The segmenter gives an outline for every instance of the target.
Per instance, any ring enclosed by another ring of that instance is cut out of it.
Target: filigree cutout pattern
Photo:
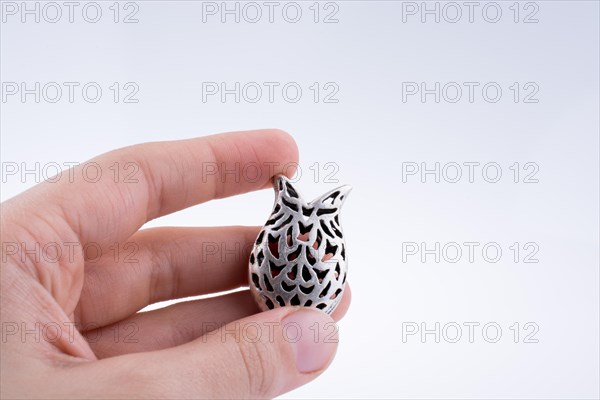
[[[333,311],[341,299],[346,280],[347,264],[344,237],[340,223],[339,211],[352,187],[346,186],[339,187],[306,204],[299,192],[285,176],[279,175],[274,178],[274,186],[276,197],[272,212],[257,238],[249,259],[249,284],[254,297],[262,310],[272,309],[279,306],[303,306],[317,308],[329,314]]]

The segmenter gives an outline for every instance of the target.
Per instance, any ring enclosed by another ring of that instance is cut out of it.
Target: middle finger
[[[81,325],[83,330],[107,325],[123,319],[150,304],[161,301],[234,289],[247,285],[248,257],[260,227],[230,226],[232,227],[208,227],[198,228],[176,227],[154,228],[139,231],[130,238],[126,246],[118,246],[127,249],[104,256],[96,263],[86,265],[84,282],[79,302],[74,314],[75,322]]]

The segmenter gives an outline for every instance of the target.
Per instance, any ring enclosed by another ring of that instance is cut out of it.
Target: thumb
[[[130,358],[120,365],[128,366],[128,380],[140,391],[123,395],[141,396],[143,390],[145,396],[177,398],[272,398],[298,387],[314,379],[328,367],[336,352],[338,339],[337,325],[330,316],[316,309],[284,307],[264,312],[233,322],[214,330],[191,342],[172,348],[153,352],[133,354],[117,358]],[[131,365],[139,365],[132,377]],[[122,368],[112,368],[115,372]]]

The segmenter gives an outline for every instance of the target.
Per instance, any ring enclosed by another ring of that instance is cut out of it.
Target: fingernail
[[[283,319],[283,328],[286,339],[294,348],[297,370],[302,373],[307,373],[319,371],[325,369],[334,357],[337,348],[338,338],[338,327],[330,316],[320,311],[304,308],[292,313]]]

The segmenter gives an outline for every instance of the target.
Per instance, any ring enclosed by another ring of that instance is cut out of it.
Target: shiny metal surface
[[[340,210],[350,191],[351,186],[344,186],[331,190],[308,204],[286,176],[278,175],[273,180],[276,198],[272,213],[256,239],[249,261],[249,276],[250,288],[261,309],[266,310],[282,306],[304,306],[317,308],[330,314],[341,300],[347,276],[347,262],[344,236],[340,221]]]

